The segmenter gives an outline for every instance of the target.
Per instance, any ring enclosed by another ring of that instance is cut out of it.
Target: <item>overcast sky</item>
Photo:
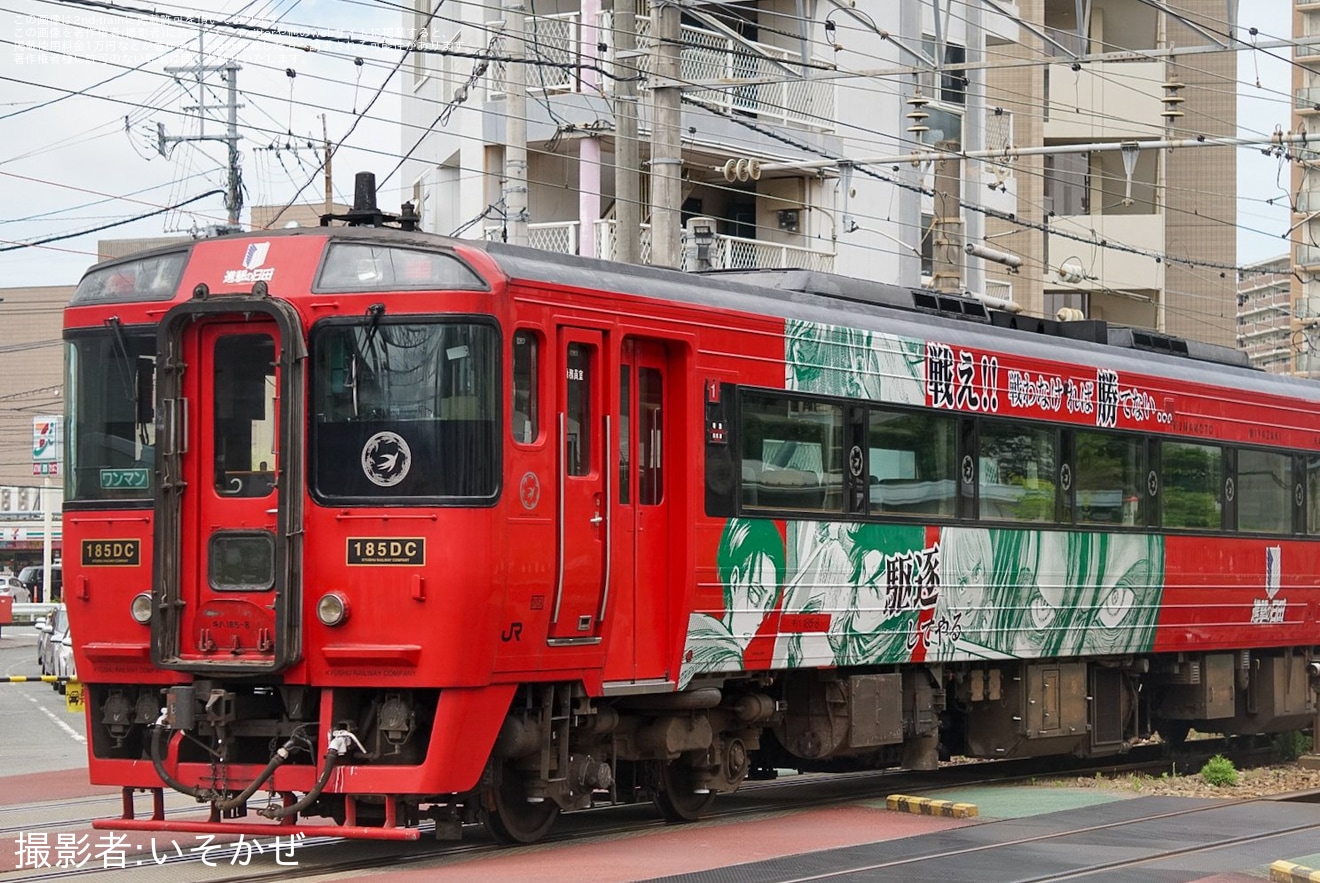
[[[222,135],[217,109],[202,128],[197,111],[199,85],[187,74],[169,75],[165,68],[198,64],[198,27],[155,17],[111,17],[90,8],[39,0],[0,0],[0,248],[95,227],[161,209],[225,186],[225,145],[219,141],[179,143],[164,158],[157,151],[159,124],[168,136]],[[312,53],[302,39],[220,30],[205,36],[206,64],[239,59],[241,146],[246,204],[322,202],[323,182],[317,170],[324,112],[330,140],[344,143],[334,160],[336,198],[350,203],[354,171],[374,171],[383,180],[395,167],[400,149],[398,91],[412,83],[407,63],[390,78],[402,52],[377,48],[317,43]],[[396,4],[374,0],[197,0],[186,7],[124,0],[129,6],[297,31],[333,27],[345,36],[400,44],[408,38]],[[156,235],[205,227],[226,219],[221,197],[212,195],[187,207],[107,230],[36,247],[0,252],[1,286],[72,284],[95,258],[96,239]],[[1288,168],[1253,149],[1239,150],[1239,264],[1267,258],[1286,251]],[[1260,52],[1238,53],[1239,123],[1242,135],[1269,133],[1279,124],[1288,129],[1290,81],[1287,50],[1276,50],[1277,61]],[[1261,41],[1288,34],[1290,0],[1257,0],[1242,4],[1241,28],[1258,27]],[[226,85],[211,73],[202,96],[209,107],[224,103]],[[382,209],[397,210],[401,185],[396,174],[381,194]],[[355,115],[385,86],[366,116]]]
[[[1287,163],[1248,148],[1238,150],[1238,265],[1244,265],[1285,254],[1288,250],[1287,235],[1290,219],[1288,189],[1292,172]],[[1286,48],[1266,51],[1247,51],[1238,53],[1238,122],[1240,134],[1245,137],[1272,133],[1278,125],[1286,132],[1290,129],[1291,99],[1291,50]],[[1292,3],[1288,0],[1248,0],[1240,4],[1239,20],[1241,39],[1251,42],[1250,27],[1258,28],[1258,42],[1290,38]]]
[[[220,73],[208,73],[203,95],[210,119],[204,123],[194,109],[200,102],[195,74],[167,74],[166,67],[192,67],[198,64],[198,27],[161,18],[109,16],[88,8],[34,0],[0,1],[0,136],[0,246],[83,230],[168,207],[226,186],[226,144],[220,140],[176,143],[165,157],[157,151],[160,124],[167,136],[223,135],[227,86]],[[399,149],[397,89],[411,80],[407,64],[389,78],[402,52],[362,46],[315,43],[316,52],[305,51],[308,40],[221,30],[205,35],[205,64],[218,65],[237,59],[242,163],[246,205],[324,202],[324,182],[319,172],[324,114],[329,140],[344,143],[332,162],[336,198],[351,203],[354,171],[374,171],[382,180],[395,166]],[[185,16],[200,16],[292,31],[336,27],[344,37],[399,43],[407,40],[398,6],[348,0],[197,0],[188,7],[126,1],[127,5]],[[73,283],[95,258],[96,239],[157,235],[206,227],[226,220],[222,196],[210,196],[187,207],[109,230],[38,247],[0,253],[5,286]],[[398,175],[381,201],[385,211],[398,211]],[[388,83],[368,113],[361,113]]]

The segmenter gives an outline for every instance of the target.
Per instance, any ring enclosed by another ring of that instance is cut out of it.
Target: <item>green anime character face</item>
[[[765,617],[774,609],[778,600],[784,572],[785,556],[783,539],[771,521],[731,519],[727,524],[719,546],[717,562],[724,589],[725,623],[733,637],[745,642],[755,635]]]
[[[980,640],[988,619],[989,602],[987,598],[987,586],[991,578],[993,555],[989,532],[983,529],[954,529],[945,529],[942,535],[941,546],[945,584],[941,594],[940,612],[950,616],[957,614],[961,633],[972,640]]]
[[[1154,621],[1158,612],[1159,585],[1162,579],[1162,548],[1157,539],[1144,537],[1108,538],[1100,563],[1102,570],[1094,615],[1084,638],[1084,650],[1095,653],[1123,652],[1146,647],[1153,636]]]

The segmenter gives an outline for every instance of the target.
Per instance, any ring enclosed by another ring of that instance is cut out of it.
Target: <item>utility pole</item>
[[[932,286],[935,290],[947,292],[960,292],[962,288],[962,224],[960,204],[961,176],[960,142],[953,140],[943,140],[936,143],[934,210],[934,220],[932,226],[933,261]]]
[[[193,66],[165,67],[165,71],[171,75],[190,74],[195,75],[199,88],[199,101],[196,107],[184,108],[189,111],[196,110],[202,123],[198,134],[191,136],[167,136],[163,123],[157,123],[158,139],[158,150],[162,156],[168,156],[170,145],[181,142],[200,141],[222,141],[228,145],[228,181],[225,199],[225,204],[228,214],[227,226],[231,232],[240,229],[240,216],[243,205],[241,172],[239,165],[237,110],[240,106],[237,99],[237,75],[242,66],[232,61],[222,65],[205,65],[199,55],[199,63]],[[226,106],[206,105],[201,85],[206,73],[222,72],[227,85],[227,102]],[[205,130],[206,113],[210,110],[220,110],[227,108],[227,132],[222,135],[206,135]]]
[[[324,214],[328,215],[333,213],[332,182],[332,173],[331,169],[332,153],[328,135],[326,116],[323,112],[321,116],[323,128],[324,172]]]
[[[634,264],[640,263],[641,214],[640,209],[640,148],[638,137],[637,85],[635,77],[639,70],[635,26],[635,0],[613,0],[614,52],[616,80],[615,91],[616,134],[615,143],[615,199],[614,260]]]
[[[653,72],[654,77],[651,152],[651,212],[652,264],[660,267],[679,268],[681,259],[681,102],[679,78],[680,70],[680,14],[678,5],[670,0],[652,0],[653,33],[656,44]]]
[[[505,151],[505,177],[503,197],[506,215],[507,242],[516,245],[528,245],[528,212],[526,98],[525,46],[524,35],[525,28],[524,7],[521,0],[505,0],[503,7],[509,59],[505,71],[506,146]]]

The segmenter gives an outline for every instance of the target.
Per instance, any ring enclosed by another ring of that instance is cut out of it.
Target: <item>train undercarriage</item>
[[[427,769],[433,745],[462,737],[435,724],[439,689],[335,689],[328,701],[312,688],[216,680],[169,688],[91,685],[93,756],[99,760],[147,760],[162,783],[211,806],[211,825],[228,824],[250,813],[288,826],[301,817],[327,817],[357,837],[400,834],[431,818],[437,837],[458,838],[464,823],[483,822],[496,838],[507,843],[533,842],[546,834],[560,813],[604,804],[652,801],[668,821],[693,820],[747,779],[773,775],[775,770],[836,771],[888,768],[931,769],[951,755],[985,758],[1118,755],[1154,733],[1176,744],[1192,729],[1229,735],[1271,733],[1310,727],[1316,715],[1320,656],[1313,648],[1093,659],[931,664],[881,670],[796,670],[765,675],[695,681],[683,692],[592,698],[574,682],[519,686],[490,747],[475,740],[463,749],[489,756],[475,786],[462,792],[412,793],[401,787],[341,787],[384,771]]]

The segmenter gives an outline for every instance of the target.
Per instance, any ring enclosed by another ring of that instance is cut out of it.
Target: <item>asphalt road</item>
[[[39,682],[0,683],[0,776],[86,767],[85,719],[81,713],[72,713],[66,710],[64,697],[54,690],[52,685]],[[30,625],[6,625],[0,632],[0,675],[38,677],[41,672],[36,660],[36,632]]]

